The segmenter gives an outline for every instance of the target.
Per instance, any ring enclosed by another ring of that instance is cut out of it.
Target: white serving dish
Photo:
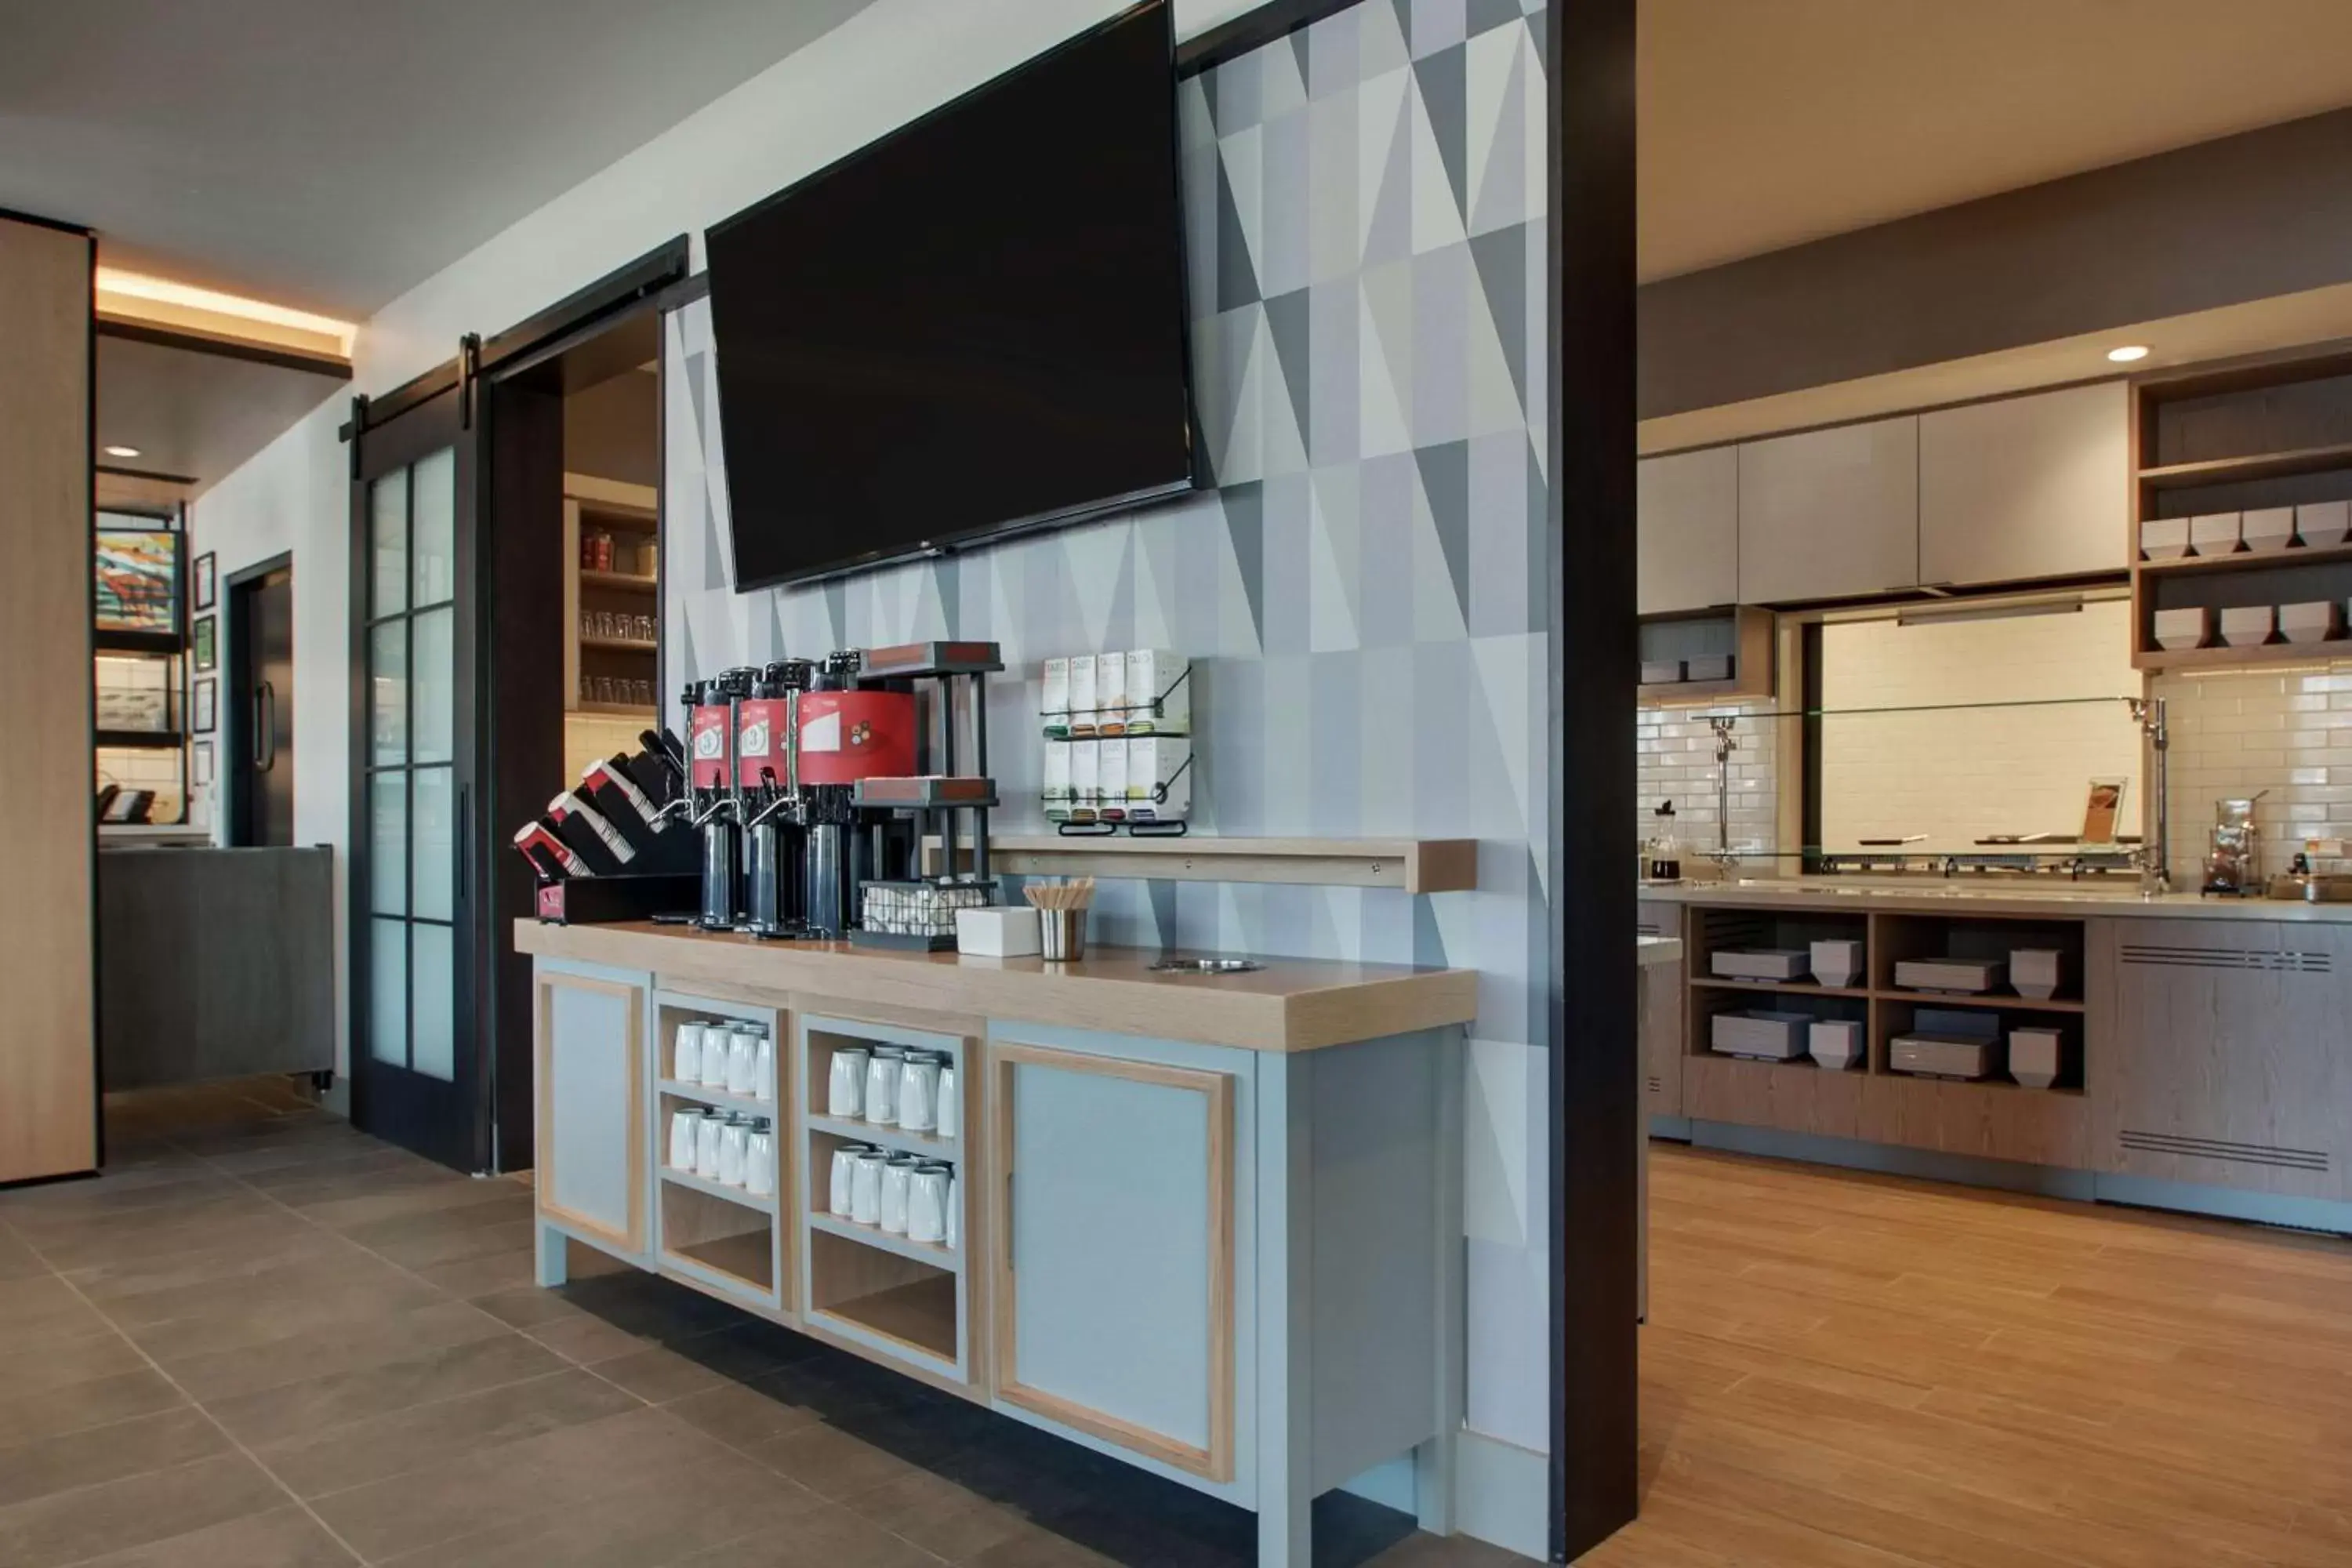
[[[1916,1033],[1894,1037],[1889,1043],[1889,1068],[1892,1071],[1922,1076],[1976,1080],[1990,1076],[1994,1069],[1995,1041],[1958,1036]]]
[[[2236,553],[2242,543],[2242,513],[2231,512],[2200,515],[2189,520],[2190,553],[2200,557]]]
[[[1710,656],[1685,660],[1686,678],[1692,681],[1724,681],[1732,679],[1737,660],[1731,656]]]
[[[1807,1053],[1809,1026],[1813,1020],[1806,1014],[1764,1010],[1717,1013],[1711,1021],[1710,1046],[1716,1053],[1777,1061],[1792,1060]]]
[[[2046,1026],[2014,1029],[2008,1036],[2008,1067],[2011,1077],[2023,1087],[2047,1089],[2060,1074],[2063,1058],[2061,1030]]]
[[[2297,536],[2306,547],[2322,548],[2344,544],[2352,535],[2352,501],[2334,500],[2298,505],[2295,509]]]
[[[1641,683],[1646,685],[1682,683],[1685,679],[1685,667],[1683,660],[1643,660],[1641,668]]]
[[[2296,534],[2294,507],[2249,510],[2242,514],[2241,537],[2248,552],[2272,553],[2286,551]]]
[[[2043,1000],[2053,999],[2064,982],[2065,954],[2062,950],[2024,949],[2011,951],[2009,974],[2011,985],[2022,997]]]
[[[1849,1020],[1816,1020],[1808,1026],[1809,1053],[1819,1067],[1828,1070],[1847,1070],[1859,1063],[1864,1052],[1864,1031],[1861,1023]]]
[[[956,910],[957,951],[969,955],[1006,957],[1037,954],[1042,947],[1041,921],[1036,909],[1022,907],[977,908]]]
[[[2153,630],[2160,648],[2176,651],[2204,647],[2213,634],[2214,612],[2206,605],[2154,611]]]
[[[2256,647],[2268,643],[2277,629],[2277,614],[2275,605],[2226,606],[2220,611],[2220,628],[2223,643],[2231,647]]]
[[[2186,518],[2145,519],[2140,524],[2139,537],[2141,556],[2150,560],[2184,558],[2189,552],[2189,520]]]
[[[2006,978],[2006,961],[1998,959],[1948,958],[1897,961],[1895,969],[1895,984],[1902,989],[1980,994],[1999,988]]]
[[[2298,644],[2323,642],[2337,638],[2343,626],[2342,607],[2336,601],[2322,600],[2284,605],[2278,606],[2278,629],[2288,643]]]
[[[1811,942],[1810,953],[1811,970],[1815,980],[1825,986],[1843,987],[1850,986],[1861,973],[1863,946],[1861,941],[1850,939],[1825,939]]]
[[[1742,950],[1718,950],[1711,954],[1712,973],[1720,977],[1780,982],[1801,980],[1808,973],[1811,958],[1809,951],[1796,949]]]

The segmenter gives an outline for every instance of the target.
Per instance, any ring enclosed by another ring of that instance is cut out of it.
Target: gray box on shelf
[[[2013,949],[2010,956],[2010,981],[2020,995],[2039,1000],[2051,1000],[2064,983],[2065,955],[2062,950],[2042,949]]]
[[[2276,607],[2269,605],[2223,607],[2220,613],[2220,627],[2223,643],[2231,647],[2257,647],[2267,643],[2275,633],[2277,626]]]
[[[1806,1054],[1809,1047],[1808,1032],[1812,1020],[1809,1015],[1764,1009],[1719,1013],[1710,1022],[1710,1047],[1717,1053],[1775,1061],[1790,1061]]]
[[[2039,1026],[2014,1029],[2008,1036],[2008,1064],[2010,1074],[2018,1083],[2027,1088],[2046,1089],[2053,1084],[2060,1073],[2063,1060],[2061,1031],[2055,1026]]]
[[[2343,625],[2342,606],[2336,601],[2322,600],[2283,605],[2278,607],[2278,629],[2289,644],[2305,644],[2334,640],[2341,636]]]
[[[1998,988],[2006,978],[2006,962],[1999,959],[1973,959],[1950,957],[1937,959],[1902,960],[1895,965],[1895,985],[1910,990],[1967,994],[1982,994]]]
[[[1824,985],[1838,988],[1850,986],[1861,972],[1863,942],[1853,939],[1824,939],[1811,942],[1810,953],[1811,970],[1816,981]]]
[[[1978,1080],[1994,1072],[1995,1041],[1970,1037],[1924,1033],[1899,1035],[1890,1039],[1889,1070],[1916,1076]]]
[[[2339,500],[2298,505],[2295,509],[2297,536],[2307,548],[2325,548],[2344,544],[2352,535],[2352,501]]]
[[[1860,1062],[1864,1050],[1864,1029],[1861,1023],[1851,1020],[1815,1020],[1810,1024],[1808,1031],[1809,1053],[1818,1066],[1828,1070],[1846,1070]]]
[[[1641,682],[1645,685],[1675,684],[1684,682],[1685,676],[1685,661],[1677,659],[1654,659],[1643,661],[1641,668]]]
[[[2139,524],[2140,551],[2143,558],[2152,560],[2184,558],[2189,552],[2189,520],[2184,517],[2146,519]]]
[[[2274,553],[2286,550],[2295,535],[2295,514],[2292,506],[2248,510],[2242,514],[2241,536],[2247,550],[2257,553]]]
[[[2204,647],[2213,634],[2214,611],[2209,606],[2190,606],[2154,611],[2153,630],[2158,647],[2174,652]]]
[[[1801,980],[1809,971],[1810,952],[1801,949],[1771,949],[1740,950],[1718,950],[1711,954],[1712,972],[1717,976],[1736,979],[1781,982]]]
[[[2190,553],[2201,557],[2236,553],[2242,542],[2242,513],[2227,512],[2202,515],[2191,518],[2189,530]]]
[[[1685,661],[1686,678],[1692,681],[1727,681],[1734,678],[1737,661],[1734,655],[1720,655],[1693,658]]]

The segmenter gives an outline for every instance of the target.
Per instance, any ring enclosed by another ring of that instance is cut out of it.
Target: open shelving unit
[[[976,1380],[976,1293],[966,1263],[980,1202],[967,1166],[971,1128],[978,1125],[975,1043],[965,1038],[871,1023],[804,1016],[796,1018],[795,1066],[799,1102],[808,1110],[797,1121],[794,1145],[796,1221],[805,1233],[802,1288],[805,1322],[950,1383],[967,1385]],[[830,1168],[835,1152],[853,1144],[894,1151],[951,1165],[957,1173],[950,1201],[958,1206],[956,1244],[926,1243],[833,1213]],[[826,1114],[835,1053],[879,1045],[933,1051],[952,1066],[958,1077],[960,1121],[950,1137]]]
[[[1644,683],[1638,688],[1637,703],[1643,708],[1771,700],[1776,692],[1776,617],[1771,611],[1746,605],[1728,605],[1712,609],[1642,617],[1639,626],[1641,657],[1643,661],[1728,656],[1734,660],[1732,677],[1726,680]]]
[[[592,637],[583,630],[583,616],[595,612],[660,616],[660,582],[650,563],[658,556],[659,500],[655,489],[568,472],[563,484],[565,666],[566,712],[652,721],[658,709],[658,641],[624,637]],[[651,703],[601,701],[587,697],[593,682],[599,678],[646,682],[656,700]],[[604,571],[583,566],[583,541],[602,531],[615,539],[615,568]]]
[[[2315,356],[2271,356],[2143,377],[2134,384],[2133,440],[2136,468],[2129,556],[2132,561],[2134,665],[2144,670],[2220,670],[2318,663],[2352,658],[2352,635],[2325,641],[2164,649],[2154,639],[2154,615],[2158,609],[2225,608],[2333,600],[2342,614],[2352,602],[2352,542],[2152,560],[2140,559],[2139,528],[2143,521],[2246,511],[2352,499],[2352,352]]]
[[[791,1079],[782,1067],[786,1041],[779,1031],[782,1016],[771,1008],[661,993],[656,996],[654,1164],[658,1173],[655,1249],[662,1273],[705,1293],[773,1316],[790,1310],[793,1239],[782,1198],[788,1150],[789,1107],[772,1096],[789,1091]],[[691,1105],[747,1113],[771,1120],[779,1167],[774,1191],[765,1195],[711,1180],[670,1164],[668,1140],[672,1113]],[[777,1048],[778,1068],[769,1100],[728,1093],[677,1078],[677,1034],[681,1023],[743,1020],[762,1026]]]
[[[1685,983],[1682,1112],[1695,1118],[2050,1164],[2080,1165],[2088,1145],[2091,1115],[2084,1090],[2084,939],[2082,921],[1966,913],[1900,913],[1691,906],[1685,911]],[[1720,1013],[1766,1008],[1864,1024],[1867,1047],[1861,1060],[1845,1070],[1824,1069],[1807,1056],[1782,1063],[1717,1054],[1711,1047],[1713,1019]],[[2055,948],[2063,953],[2066,990],[2048,1001],[2001,992],[1961,994],[1905,989],[1893,983],[1897,961],[1934,956],[1995,957],[2022,948]],[[1890,1067],[1890,1041],[1916,1028],[1922,1009],[1991,1013],[2000,1022],[2002,1068],[1989,1079],[1964,1081],[1898,1073]],[[1828,938],[1863,942],[1863,986],[1731,980],[1711,974],[1713,952],[1725,948],[1801,948]],[[2006,1076],[2006,1037],[2014,1027],[2055,1026],[2064,1033],[2066,1068],[2048,1089],[2025,1088]]]

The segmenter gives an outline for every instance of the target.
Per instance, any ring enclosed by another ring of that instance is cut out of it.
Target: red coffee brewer
[[[695,923],[708,930],[734,930],[741,905],[741,850],[739,832],[743,821],[736,753],[740,705],[751,695],[754,671],[740,667],[685,689],[682,701],[688,710],[688,789],[669,809],[684,817],[701,836],[702,904]]]

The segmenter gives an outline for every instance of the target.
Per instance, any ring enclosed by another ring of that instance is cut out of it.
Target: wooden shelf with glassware
[[[652,721],[657,708],[659,592],[658,497],[655,489],[569,472],[564,477],[563,520],[566,713]]]
[[[2144,670],[2246,669],[2352,659],[2347,605],[2352,595],[2352,353],[2269,355],[2147,375],[2134,383],[2135,499],[2128,551],[2132,565],[2135,667]]]

